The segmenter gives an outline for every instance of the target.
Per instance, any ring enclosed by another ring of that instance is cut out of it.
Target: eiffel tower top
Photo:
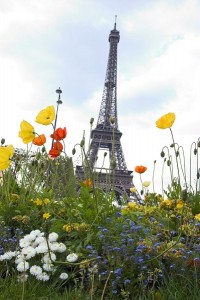
[[[117,15],[115,15],[115,19],[114,28],[115,29],[111,30],[109,37],[109,42],[113,42],[117,43],[116,42],[118,43],[120,39],[119,31],[116,29],[116,21]]]
[[[115,18],[114,29],[110,31],[109,38],[108,38],[110,45],[109,55],[108,60],[105,80],[103,94],[97,124],[97,128],[101,128],[108,129],[112,130],[113,126],[117,131],[118,127],[117,106],[117,46],[120,39],[120,35],[118,30],[116,28],[116,15]],[[115,120],[111,124],[110,120],[111,118]]]

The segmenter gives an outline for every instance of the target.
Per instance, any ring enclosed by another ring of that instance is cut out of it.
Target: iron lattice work
[[[117,48],[120,38],[119,32],[116,28],[116,22],[114,25],[114,29],[110,31],[109,38],[110,48],[109,53],[106,74],[102,99],[96,128],[91,131],[91,141],[90,148],[88,152],[88,160],[93,171],[96,175],[96,184],[98,185],[106,191],[114,190],[118,199],[125,194],[129,199],[130,195],[130,188],[134,187],[133,180],[132,171],[128,171],[123,152],[120,139],[122,135],[118,128],[117,103]],[[100,149],[109,151],[109,167],[104,173],[102,169],[94,167],[98,157],[98,153]],[[85,172],[83,166],[76,166],[76,176],[83,181]],[[137,200],[141,200],[137,191],[134,195]]]

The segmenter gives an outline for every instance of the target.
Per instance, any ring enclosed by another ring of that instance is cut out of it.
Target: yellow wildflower
[[[13,157],[14,153],[14,147],[11,145],[9,145],[5,147],[1,146],[0,147],[0,170],[2,170],[2,171],[8,168],[11,162],[11,158]]]
[[[195,215],[195,219],[198,221],[200,221],[200,213]]]
[[[38,198],[33,202],[38,206],[41,206],[42,204],[42,200]]]
[[[40,124],[45,125],[50,125],[55,119],[55,110],[54,106],[49,106],[39,112],[37,116],[35,121]]]
[[[176,117],[174,113],[169,112],[169,113],[164,115],[156,121],[156,126],[161,129],[164,129],[172,127],[172,126],[174,122]]]
[[[22,138],[23,142],[23,143],[27,144],[31,142],[32,142],[35,137],[34,127],[29,123],[27,121],[23,120],[20,124],[20,128],[21,130],[19,132],[19,137]]]
[[[49,219],[51,216],[51,214],[49,213],[44,213],[43,216],[44,219]]]
[[[184,205],[183,201],[180,199],[178,199],[177,202],[176,208],[178,209],[182,209]]]
[[[49,204],[50,202],[51,201],[47,198],[44,199],[44,204]]]
[[[134,202],[128,202],[128,208],[136,208],[138,205]]]
[[[166,200],[164,200],[163,203],[164,204],[167,206],[172,206],[173,203],[172,200],[168,199]]]

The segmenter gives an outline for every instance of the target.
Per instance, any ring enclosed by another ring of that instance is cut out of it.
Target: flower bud
[[[114,170],[116,167],[116,163],[115,159],[112,159],[111,162],[111,166]]]
[[[94,118],[91,118],[90,121],[91,126],[92,125],[94,121]]]
[[[179,151],[176,151],[176,157],[180,156],[179,155]]]
[[[104,152],[104,157],[108,156],[107,155],[107,152]]]
[[[42,152],[43,154],[46,150],[45,146],[43,146],[42,148]]]
[[[197,146],[200,147],[200,141],[198,141]]]
[[[74,147],[72,150],[72,155],[75,155],[76,151],[76,149]]]
[[[2,146],[5,142],[5,139],[3,137],[1,140],[1,144]]]
[[[169,160],[167,160],[167,166],[170,166],[171,165],[171,161]]]
[[[85,144],[85,140],[83,138],[81,142],[80,141],[80,146],[83,148]]]
[[[110,120],[109,118],[111,124],[114,124],[115,122],[115,118],[112,116],[110,116]]]
[[[165,155],[164,151],[162,151],[160,155],[162,156],[160,157],[164,157]]]
[[[194,151],[194,155],[198,154],[197,153],[197,149],[195,147]]]

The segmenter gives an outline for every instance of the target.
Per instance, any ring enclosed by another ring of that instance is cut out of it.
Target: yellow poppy
[[[11,162],[11,158],[13,157],[14,153],[14,147],[11,145],[9,145],[5,147],[1,146],[0,147],[0,170],[2,170],[2,171],[8,168]]]
[[[137,191],[136,187],[131,187],[130,190],[131,193],[135,193]]]
[[[156,126],[161,129],[164,129],[172,127],[172,126],[174,122],[176,117],[174,113],[169,112],[169,113],[164,115],[156,121]]]
[[[142,181],[142,186],[147,188],[148,187],[150,186],[151,182],[149,181],[144,181],[143,183]]]
[[[30,142],[32,142],[35,137],[34,127],[29,123],[27,121],[23,120],[20,125],[20,129],[21,129],[19,132],[19,137],[21,137],[24,143],[27,144]]]
[[[39,112],[37,116],[35,121],[40,124],[45,125],[50,125],[55,119],[55,110],[54,106],[49,106]]]

